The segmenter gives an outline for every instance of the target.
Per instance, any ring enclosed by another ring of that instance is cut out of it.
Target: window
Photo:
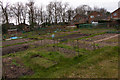
[[[94,16],[90,16],[90,18],[94,18]]]
[[[115,16],[117,16],[117,13],[112,14]]]

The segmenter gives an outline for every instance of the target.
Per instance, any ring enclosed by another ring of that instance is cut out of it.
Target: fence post
[[[41,46],[42,44],[42,38],[41,40]]]
[[[77,38],[77,42],[78,52],[78,56],[79,54],[79,43]]]
[[[95,44],[95,42],[93,42],[93,49],[95,50],[96,49]]]

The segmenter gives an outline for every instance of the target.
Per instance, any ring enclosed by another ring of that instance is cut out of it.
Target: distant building
[[[89,14],[88,19],[89,24],[90,23],[94,22],[98,22],[99,20],[103,19],[103,17],[102,13],[95,11],[93,11]]]
[[[71,20],[71,25],[77,25],[87,23],[88,18],[86,17],[88,16],[84,15],[76,14],[73,18],[72,22]]]
[[[111,22],[112,20],[111,24],[114,26],[120,26],[120,8],[117,9],[111,13]]]
[[[118,9],[111,13],[111,19],[115,20],[119,20],[120,18],[120,8],[118,8]]]

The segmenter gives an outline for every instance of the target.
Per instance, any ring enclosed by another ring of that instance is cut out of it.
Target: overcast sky
[[[68,2],[70,5],[71,6],[74,8],[78,7],[77,6],[85,4],[88,5],[93,8],[95,6],[97,6],[101,8],[102,6],[102,8],[106,8],[108,11],[112,12],[118,8],[118,3],[120,0],[34,0],[36,5],[38,6],[43,5],[45,9],[45,6],[51,1],[62,1],[63,3]],[[21,2],[25,3],[29,1],[27,0],[0,0],[1,1],[5,3],[8,2],[12,3],[12,4],[17,2]]]

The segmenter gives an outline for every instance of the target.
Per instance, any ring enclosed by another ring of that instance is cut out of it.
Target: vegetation
[[[34,47],[34,45],[29,45],[30,47],[26,50],[13,53],[9,54],[3,56],[3,59],[7,59],[12,58],[11,65],[15,65],[18,67],[20,67],[22,62],[25,65],[21,65],[23,66],[33,71],[34,72],[30,75],[23,75],[18,77],[21,78],[117,78],[118,74],[118,53],[120,48],[116,45],[117,46],[106,46],[102,47],[92,50],[87,50],[85,47],[84,49],[80,48],[76,45],[77,46],[71,46],[66,44],[66,42],[71,43],[79,39],[78,43],[83,41],[81,39],[93,38],[92,37],[104,34],[108,31],[116,31],[113,29],[103,29],[105,30],[97,29],[72,29],[74,30],[70,30],[66,31],[62,36],[62,32],[58,32],[55,33],[54,31],[49,34],[39,35],[38,36],[38,32],[32,31],[34,32],[28,32],[21,35],[24,36],[26,35],[27,36],[23,38],[38,38],[38,40],[50,40],[55,41],[50,38],[53,33],[58,37],[74,34],[80,33],[83,34],[92,34],[86,37],[78,38],[65,41],[58,43],[52,42],[55,44],[47,44],[38,46]],[[4,48],[8,46],[19,45],[30,43],[37,40],[34,40],[30,41],[21,43],[17,43],[10,45],[6,45]],[[110,39],[103,42],[110,42],[108,43],[116,42],[117,40],[117,38],[113,38],[115,39]],[[99,46],[103,44],[96,43],[95,46]],[[87,43],[86,41],[86,46],[92,43]],[[48,36],[47,38],[44,36]],[[19,62],[16,60],[20,60]]]
[[[28,50],[21,53],[22,52],[15,53],[17,54],[6,55],[6,57],[9,56],[9,57],[14,55],[14,57],[18,57],[22,59],[25,65],[30,68],[34,71],[34,74],[31,76],[24,76],[24,78],[56,78],[63,77],[61,78],[68,77],[78,77],[83,78],[87,77],[92,78],[102,78],[100,77],[107,78],[116,78],[118,74],[116,74],[117,72],[117,66],[110,65],[112,64],[117,65],[118,63],[117,64],[118,58],[117,60],[118,52],[119,47],[115,46],[116,47],[106,47],[92,51],[83,51],[89,54],[86,55],[86,54],[79,55],[71,58],[67,58],[63,56],[63,55],[58,52],[48,52],[45,50],[38,51],[39,48],[32,50]],[[37,57],[31,58],[31,56],[36,55],[36,54],[41,56],[42,57]],[[101,71],[102,69],[102,73]],[[87,71],[87,75],[86,73]]]

